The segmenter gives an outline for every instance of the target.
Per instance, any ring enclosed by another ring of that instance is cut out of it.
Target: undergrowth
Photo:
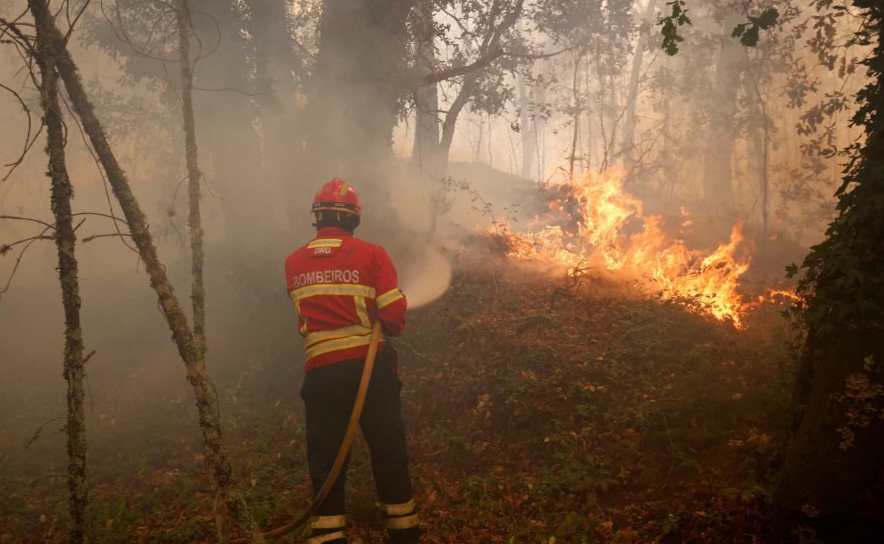
[[[552,292],[564,282],[508,262],[459,262],[451,288],[441,300],[410,315],[409,331],[398,343],[402,368],[404,405],[416,491],[427,542],[619,542],[764,542],[771,483],[788,423],[789,371],[785,327],[773,311],[752,314],[744,331],[640,296],[627,296],[604,280],[587,278],[577,290]],[[94,531],[107,542],[215,542],[211,494],[202,466],[192,413],[183,410],[178,421],[167,421],[161,439],[146,433],[126,446],[131,450],[111,452],[99,442],[90,447]],[[309,494],[304,451],[303,413],[294,380],[285,396],[270,399],[257,390],[224,397],[223,411],[232,455],[258,521],[269,528],[281,524],[306,505]],[[65,486],[61,477],[38,478],[11,470],[0,470],[0,542],[62,542],[66,530]],[[352,542],[381,542],[382,532],[366,446],[357,441],[349,481]]]

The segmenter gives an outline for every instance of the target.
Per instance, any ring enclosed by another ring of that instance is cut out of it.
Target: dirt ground
[[[622,542],[766,542],[765,523],[772,476],[791,416],[788,409],[790,375],[787,327],[775,306],[751,310],[743,330],[628,291],[606,279],[586,277],[577,290],[562,291],[564,277],[496,259],[490,254],[458,258],[453,284],[442,299],[410,314],[409,332],[396,343],[401,356],[404,406],[417,499],[427,542]],[[210,485],[204,476],[196,412],[180,367],[167,365],[160,371],[144,362],[101,377],[91,371],[92,388],[102,392],[89,411],[88,456],[94,529],[105,542],[216,542]],[[216,375],[229,447],[248,499],[261,524],[271,528],[288,520],[308,503],[302,404],[297,396],[302,370],[288,361],[252,361],[237,371]],[[26,450],[40,424],[64,413],[60,369],[53,395],[6,391],[4,421],[0,426],[0,543],[63,542],[67,521],[64,444],[59,421],[46,425]],[[382,526],[365,445],[356,443],[348,481],[352,542],[382,542]],[[255,375],[268,366],[275,367],[273,389]],[[150,386],[173,374],[178,385],[159,389]]]

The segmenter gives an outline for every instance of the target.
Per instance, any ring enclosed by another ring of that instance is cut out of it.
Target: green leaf
[[[679,33],[679,27],[692,24],[691,20],[688,16],[684,0],[674,0],[666,4],[672,7],[671,14],[660,19],[657,24],[662,27],[661,34],[663,38],[661,46],[667,55],[672,56],[678,53],[679,49],[678,44],[685,40]]]
[[[768,8],[757,17],[749,17],[749,19],[758,29],[769,29],[776,25],[778,20],[779,14],[777,8]]]
[[[757,45],[760,34],[760,30],[766,30],[771,28],[776,25],[779,17],[778,11],[774,8],[767,8],[758,17],[748,16],[748,23],[742,23],[737,25],[732,32],[731,36],[735,38],[739,38],[742,45],[748,47],[753,47]]]

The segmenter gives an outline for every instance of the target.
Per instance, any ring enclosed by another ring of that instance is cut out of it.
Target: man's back
[[[396,272],[386,251],[379,246],[356,238],[343,229],[327,227],[319,230],[316,238],[290,255],[285,264],[288,291],[298,314],[298,330],[305,337],[306,371],[332,363],[366,356],[373,322],[380,319],[388,336],[397,336],[404,327],[406,300],[397,287]]]

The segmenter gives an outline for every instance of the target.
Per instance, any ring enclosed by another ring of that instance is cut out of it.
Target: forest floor
[[[401,359],[404,407],[417,500],[427,542],[619,542],[762,542],[772,478],[790,420],[787,329],[776,307],[753,309],[743,329],[661,303],[592,276],[571,296],[551,296],[564,280],[521,265],[491,258],[458,264],[451,288],[443,298],[410,315],[409,332],[397,344]],[[210,485],[204,476],[195,412],[174,408],[192,401],[182,394],[133,429],[125,446],[96,442],[90,445],[91,504],[97,532],[105,542],[215,542]],[[231,453],[260,524],[273,528],[304,508],[310,495],[305,463],[303,411],[295,383],[286,396],[237,395],[235,384],[219,384]],[[58,474],[38,478],[7,466],[0,476],[0,543],[63,542],[67,520],[64,479]],[[348,481],[352,542],[382,542],[382,529],[366,446],[357,441]],[[101,414],[90,432],[99,436],[102,426],[115,426],[113,414]]]

